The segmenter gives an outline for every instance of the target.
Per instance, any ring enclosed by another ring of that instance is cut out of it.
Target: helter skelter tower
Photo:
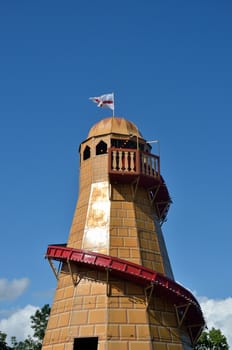
[[[133,123],[123,118],[111,117],[100,121],[91,128],[86,140],[82,142],[79,149],[80,161],[79,195],[67,244],[48,245],[46,256],[58,281],[50,316],[43,343],[42,350],[187,350],[192,349],[205,324],[200,306],[191,292],[175,281],[173,275],[160,225],[165,221],[171,200],[167,187],[160,173],[160,156],[151,153],[151,148]]]

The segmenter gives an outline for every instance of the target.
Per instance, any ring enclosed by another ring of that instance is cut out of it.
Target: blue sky
[[[0,330],[19,338],[25,336],[22,327],[18,329],[18,318],[27,320],[31,312],[47,303],[51,304],[56,281],[44,256],[48,243],[66,243],[78,194],[78,146],[86,137],[91,126],[100,120],[111,115],[111,110],[97,108],[88,98],[111,92],[115,92],[115,114],[135,122],[146,140],[160,139],[161,171],[165,179],[173,201],[167,221],[162,227],[176,280],[194,292],[201,302],[209,327],[214,326],[223,330],[232,345],[231,333],[232,325],[231,231],[232,167],[231,163],[232,141],[232,5],[231,1],[171,1],[151,0],[143,1],[120,0],[116,2],[102,1],[44,1],[14,0],[0,2],[0,159],[1,165],[0,180],[0,222],[2,263],[0,273]]]

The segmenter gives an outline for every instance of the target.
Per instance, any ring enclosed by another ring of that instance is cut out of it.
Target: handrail
[[[45,257],[64,262],[68,260],[77,263],[91,265],[96,268],[103,269],[109,269],[113,272],[119,273],[123,277],[127,279],[134,280],[142,285],[145,285],[151,283],[164,288],[171,294],[177,298],[186,300],[200,310],[200,305],[190,291],[185,288],[181,285],[162,274],[153,270],[126,260],[111,256],[81,249],[77,249],[56,245],[49,245]]]
[[[157,295],[165,295],[172,302],[175,309],[179,326],[184,322],[190,336],[192,344],[195,344],[205,326],[205,321],[199,304],[190,291],[186,289],[181,285],[170,279],[162,274],[145,267],[129,261],[106,255],[95,252],[71,248],[60,245],[49,245],[45,256],[54,270],[56,270],[51,260],[53,259],[68,264],[70,273],[72,273],[70,263],[82,266],[91,266],[91,268],[98,270],[105,270],[108,276],[109,273],[113,275],[140,285],[145,286],[145,290],[151,286],[149,301],[154,291]],[[55,271],[56,278],[59,278],[59,272]],[[78,285],[75,280],[75,286],[79,286]],[[72,279],[74,282],[74,277],[72,274]]]
[[[152,154],[135,149],[119,148],[112,147],[108,149],[109,157],[109,171],[115,173],[139,174],[150,176],[156,178],[160,176],[160,157]]]

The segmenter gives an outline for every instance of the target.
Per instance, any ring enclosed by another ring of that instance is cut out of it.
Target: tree
[[[39,348],[39,346],[29,335],[27,339],[23,341],[17,342],[16,338],[14,337],[11,338],[12,348],[10,348],[8,349],[15,350],[39,350],[41,349],[41,345]]]
[[[2,350],[6,350],[11,349],[7,346],[6,337],[7,339],[7,334],[4,333],[0,331],[0,349]]]
[[[204,331],[201,335],[197,343],[194,348],[196,350],[228,350],[229,348],[226,337],[223,335],[219,329],[212,328],[212,329],[208,331]]]
[[[38,339],[38,341],[41,345],[42,347],[42,342],[44,337],[47,324],[50,313],[51,310],[49,305],[47,304],[45,304],[41,309],[36,311],[34,315],[35,316],[31,316],[31,328],[34,329],[34,337]]]
[[[16,337],[11,337],[11,347],[8,346],[6,340],[7,336],[8,335],[0,331],[0,350],[41,350],[42,346],[42,342],[44,337],[47,324],[50,313],[50,307],[47,303],[40,309],[36,310],[35,314],[31,316],[31,327],[34,331],[33,339],[30,335],[23,341],[17,341]]]

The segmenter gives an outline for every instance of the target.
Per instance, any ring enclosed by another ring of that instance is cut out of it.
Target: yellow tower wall
[[[117,277],[108,270],[95,270],[93,266],[79,265],[68,261],[63,263],[57,284],[50,316],[43,344],[42,350],[74,350],[74,338],[98,337],[98,350],[192,350],[191,342],[186,328],[178,323],[175,307],[166,295],[154,290],[152,284],[146,288],[134,282]],[[111,138],[116,137],[110,125],[110,133],[101,126],[92,129],[95,133],[80,145],[80,155],[79,195],[73,218],[67,246],[76,249],[81,249],[120,258],[149,268],[166,276],[173,280],[173,275],[161,229],[160,222],[153,202],[149,196],[149,190],[132,182],[130,183],[111,182],[109,176],[109,157],[108,152],[96,155],[96,146],[102,141],[107,144],[107,150],[111,145]],[[120,118],[111,122],[117,124],[117,131],[120,137]],[[84,153],[88,145],[90,153],[89,159],[84,159]],[[130,124],[128,139],[131,131],[136,132],[137,128]],[[121,130],[124,138],[125,131]],[[104,126],[109,124],[108,119]]]

